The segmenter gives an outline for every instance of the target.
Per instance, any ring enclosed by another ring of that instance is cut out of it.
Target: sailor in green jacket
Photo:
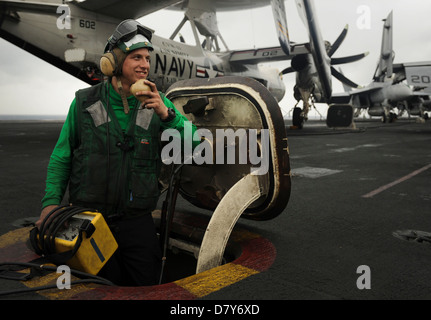
[[[39,227],[46,215],[61,203],[68,186],[69,188],[69,203],[78,206],[93,208],[103,213],[119,245],[118,249],[99,274],[119,285],[152,285],[157,283],[161,261],[160,250],[151,213],[155,208],[159,197],[158,180],[161,166],[159,134],[166,129],[177,129],[183,139],[192,139],[192,137],[184,137],[184,125],[187,119],[178,112],[173,104],[159,91],[154,83],[145,80],[152,90],[135,93],[138,97],[145,95],[147,99],[144,106],[130,92],[131,85],[141,79],[147,79],[150,68],[151,34],[134,20],[126,20],[119,25],[109,40],[101,62],[101,69],[109,77],[109,81],[78,91],[72,104],[49,163],[46,182],[46,193],[42,201],[42,213],[35,225]],[[114,63],[107,68],[102,62],[107,56]],[[192,125],[192,133],[197,129]],[[193,141],[194,146],[199,142]]]

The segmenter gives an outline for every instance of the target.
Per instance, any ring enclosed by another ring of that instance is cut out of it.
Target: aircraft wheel
[[[302,110],[302,109],[298,107],[295,107],[293,112],[293,116],[292,120],[293,126],[295,126],[301,129],[303,128],[304,118],[302,114],[301,116]]]

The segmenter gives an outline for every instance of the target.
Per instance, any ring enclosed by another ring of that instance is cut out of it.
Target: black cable
[[[43,235],[48,227],[48,222],[54,214],[57,213],[62,209],[68,207],[68,205],[64,205],[55,208],[52,210],[46,215],[39,228],[39,234]],[[39,252],[36,252],[37,253],[40,255],[45,251],[45,242],[43,238],[38,238],[40,239],[39,243],[40,245]],[[37,248],[33,248],[36,250],[37,251]]]
[[[70,268],[70,273],[75,276],[85,278],[85,279],[76,280],[71,282],[71,285],[86,283],[92,283],[111,286],[115,286],[112,282],[106,279],[96,275],[91,274]],[[9,265],[20,266],[30,268],[35,268],[38,270],[57,271],[57,267],[53,266],[28,262],[1,262],[0,266],[11,266]],[[44,290],[58,288],[58,285],[46,285],[37,287],[21,289],[6,291],[0,291],[0,296],[22,293]]]
[[[53,271],[57,271],[57,267],[55,266],[48,265],[29,262],[2,262],[0,265],[1,266],[11,265],[15,265],[24,267],[29,268],[36,268],[42,270]],[[100,281],[104,281],[106,285],[114,285],[113,283],[106,279],[102,277],[95,275],[90,274],[85,272],[70,268],[71,274],[76,276],[78,277],[82,277],[89,278]]]
[[[42,222],[39,233],[39,241],[33,238],[32,245],[37,254],[41,255],[50,260],[61,258],[67,255],[68,252],[57,254],[55,247],[55,239],[58,232],[66,223],[71,217],[77,214],[88,211],[95,211],[92,209],[66,205],[64,206],[60,206],[49,212]],[[81,241],[77,241],[76,245],[70,252],[73,255],[79,247]],[[80,230],[79,239],[77,240],[82,240],[82,230]],[[60,261],[51,261],[57,264],[62,262]]]
[[[170,223],[171,222],[174,209],[172,206],[172,202],[174,201],[174,181],[177,177],[178,174],[182,168],[186,164],[182,163],[175,169],[174,163],[172,166],[171,176],[164,205],[166,205],[167,213],[166,217],[161,217],[166,220],[164,222],[160,222],[164,224],[164,230],[160,230],[163,232],[162,259],[161,271],[160,273],[159,284],[161,284],[164,272],[166,261],[167,250],[169,237]]]
[[[108,201],[107,199],[109,194],[110,166],[110,127],[109,120],[110,92],[110,88],[112,77],[108,78],[107,84],[105,88],[106,92],[106,126],[107,126],[106,130],[107,158],[106,179],[105,191],[104,206],[105,213],[108,218]]]
[[[10,295],[14,294],[25,293],[44,290],[53,289],[59,287],[56,285],[46,285],[44,286],[29,288],[20,289],[7,291],[0,291],[0,296]],[[71,282],[71,285],[81,284],[86,283],[105,284],[107,284],[103,281],[92,279],[81,279],[83,280],[78,280]]]

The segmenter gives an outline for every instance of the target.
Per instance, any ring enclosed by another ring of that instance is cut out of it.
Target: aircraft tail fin
[[[286,14],[285,5],[283,0],[271,0],[271,4],[274,18],[278,37],[281,46],[285,54],[289,57],[291,49],[290,46],[290,42],[288,30]]]
[[[393,12],[391,11],[386,19],[383,20],[384,22],[382,40],[381,48],[381,52],[376,72],[373,78],[378,81],[383,81],[384,77],[391,78],[393,74],[393,60],[394,56],[393,49]]]

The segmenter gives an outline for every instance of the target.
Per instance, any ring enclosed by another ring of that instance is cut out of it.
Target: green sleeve
[[[177,110],[172,102],[167,98],[163,96],[164,100],[164,104],[169,108],[173,108],[176,113],[176,117],[172,120],[168,122],[161,122],[161,126],[162,130],[169,129],[176,129],[181,135],[181,139],[184,141],[192,141],[192,146],[193,150],[197,145],[199,145],[201,141],[199,135],[198,135],[196,126],[193,124],[183,115]],[[185,130],[185,123],[189,121],[189,125],[191,125],[191,130]]]
[[[66,191],[70,175],[72,158],[72,147],[77,141],[75,126],[76,122],[76,103],[73,99],[70,109],[56,145],[51,155],[47,170],[45,195],[42,200],[42,208],[43,208],[49,205],[59,205],[61,202]]]

